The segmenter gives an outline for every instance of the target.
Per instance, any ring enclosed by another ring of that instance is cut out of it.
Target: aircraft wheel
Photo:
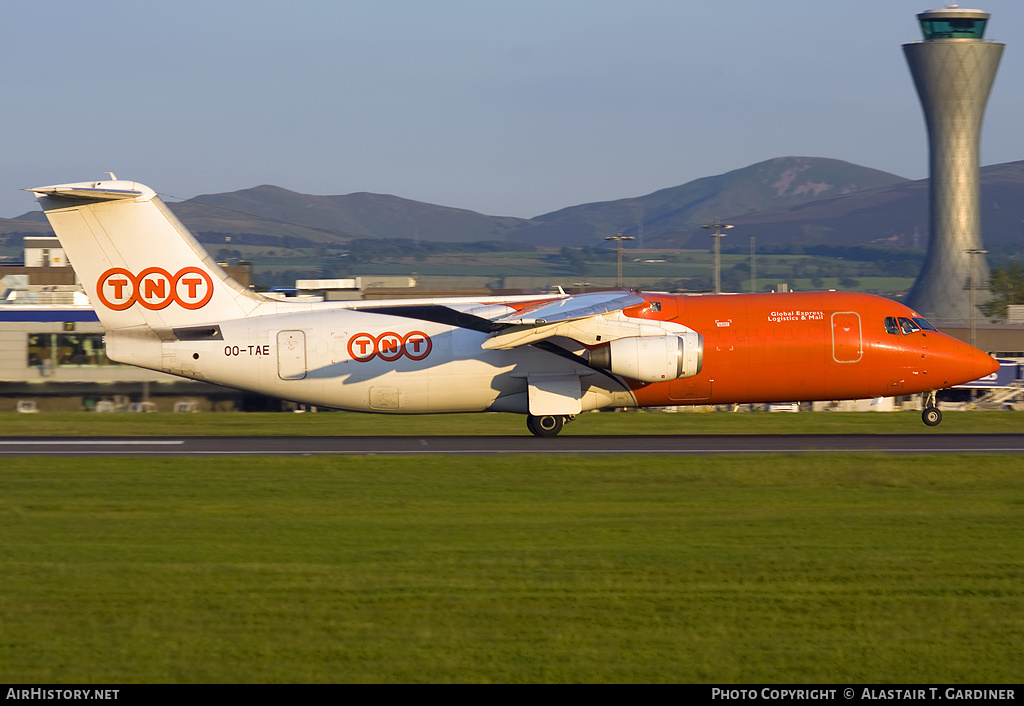
[[[527,415],[527,426],[529,430],[534,436],[541,437],[554,437],[558,435],[564,424],[563,416],[545,415],[541,416]]]
[[[927,407],[922,414],[922,421],[929,426],[937,426],[942,420],[942,415],[940,410],[935,407]]]

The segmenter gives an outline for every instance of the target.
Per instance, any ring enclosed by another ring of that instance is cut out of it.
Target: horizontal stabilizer
[[[90,186],[86,184],[71,184],[31,188],[26,190],[37,194],[53,198],[71,199],[81,201],[112,201],[130,199],[145,195],[150,195],[154,193],[150,189],[148,194],[145,188],[130,182],[119,182],[118,186],[123,184],[134,188],[110,188],[113,184],[108,182],[111,186]]]

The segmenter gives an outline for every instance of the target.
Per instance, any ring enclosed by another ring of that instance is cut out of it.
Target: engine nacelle
[[[659,382],[693,376],[701,372],[703,360],[703,337],[694,331],[676,335],[627,337],[615,340],[590,352],[590,363],[596,367],[610,371],[615,374],[646,382]]]

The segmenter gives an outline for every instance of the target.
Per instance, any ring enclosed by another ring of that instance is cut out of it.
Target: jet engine
[[[703,337],[694,331],[676,335],[627,337],[615,340],[590,352],[590,363],[594,366],[622,376],[646,382],[659,382],[694,376],[701,371],[703,360]]]

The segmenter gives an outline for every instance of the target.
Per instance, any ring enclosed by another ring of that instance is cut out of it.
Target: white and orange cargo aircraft
[[[229,278],[150,188],[138,183],[114,179],[32,188],[94,306],[105,332],[106,353],[110,360],[303,403],[355,411],[401,414],[498,411],[527,415],[527,427],[536,436],[553,436],[579,412],[604,408],[854,399],[926,393],[925,424],[939,424],[934,391],[987,376],[999,368],[993,357],[937,331],[907,306],[876,296],[833,292],[706,296],[681,296],[621,291],[565,295],[307,303],[274,300],[248,290]]]

